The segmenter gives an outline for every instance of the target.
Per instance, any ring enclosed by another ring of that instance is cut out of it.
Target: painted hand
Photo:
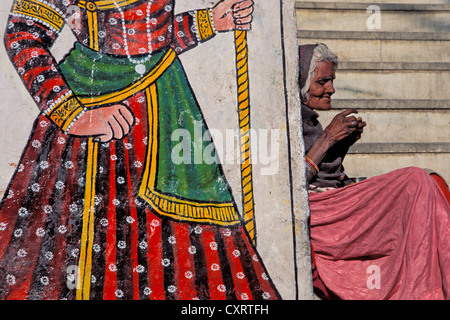
[[[114,139],[121,139],[130,133],[135,121],[134,115],[132,113],[126,106],[120,104],[90,110],[85,113],[75,122],[73,124],[68,133],[76,136],[87,136],[94,137],[94,141],[99,142],[108,142]]]
[[[253,4],[254,4],[252,0],[222,0],[212,9],[212,13],[215,29],[220,32],[222,31],[241,30],[250,30],[251,26],[253,9]]]

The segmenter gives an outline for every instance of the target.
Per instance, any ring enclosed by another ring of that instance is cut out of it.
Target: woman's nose
[[[334,87],[334,85],[332,81],[329,81],[326,88],[326,92],[330,95],[334,94],[336,91]]]

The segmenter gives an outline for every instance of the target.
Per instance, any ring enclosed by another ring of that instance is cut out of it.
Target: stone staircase
[[[352,147],[344,162],[347,173],[351,176],[370,177],[408,166],[417,166],[437,170],[450,184],[450,0],[381,0],[371,1],[366,0],[357,2],[343,1],[296,1],[299,44],[324,42],[338,55],[340,63],[335,82],[336,92],[332,105],[334,110],[319,113],[321,121],[326,126],[338,111],[351,107],[359,109],[359,114],[368,124],[361,140]],[[377,6],[379,11],[366,11],[371,4]],[[373,22],[375,17],[380,17],[378,30]]]

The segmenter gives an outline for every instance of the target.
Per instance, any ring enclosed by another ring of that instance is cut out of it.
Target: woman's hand
[[[222,0],[212,9],[212,13],[215,29],[220,32],[222,31],[241,30],[250,30],[251,26],[253,7],[253,0]]]
[[[344,139],[351,136],[354,136],[354,140],[353,143],[360,138],[361,135],[366,124],[360,117],[350,116],[350,114],[359,112],[355,109],[346,109],[346,110],[336,115],[328,126],[324,130],[324,136],[331,146]]]
[[[114,139],[121,139],[130,133],[131,129],[134,124],[134,116],[130,110],[125,106],[120,104],[93,109],[86,112],[77,120],[72,125],[68,132],[69,134],[77,136],[86,136],[95,137],[94,141],[99,142],[108,142]]]
[[[323,133],[311,148],[306,156],[312,160],[315,164],[320,164],[330,148],[334,146],[337,143],[345,139],[346,141],[346,149],[360,138],[361,135],[366,124],[360,117],[350,116],[350,114],[359,112],[355,109],[348,109],[335,116],[329,125],[325,128]]]

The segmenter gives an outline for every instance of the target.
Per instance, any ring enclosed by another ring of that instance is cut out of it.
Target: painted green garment
[[[117,91],[128,86],[142,77],[135,70],[135,64],[126,59],[100,53],[82,45],[80,43],[76,43],[74,48],[70,52],[64,59],[60,66],[66,80],[75,94],[81,96],[95,96]],[[143,63],[148,71],[161,59],[165,52],[161,51],[152,56],[147,62]]]
[[[158,131],[159,141],[156,189],[165,194],[188,200],[215,203],[228,203],[233,202],[231,192],[223,174],[221,166],[216,161],[210,162],[211,156],[215,157],[215,151],[209,137],[204,119],[197,102],[189,85],[180,61],[178,57],[156,82],[158,97]],[[142,77],[135,72],[135,64],[130,62],[127,58],[120,58],[99,53],[77,43],[74,48],[60,65],[62,71],[72,91],[78,96],[100,95],[122,89],[128,86]],[[161,59],[165,52],[156,53],[145,63],[147,72]],[[172,161],[172,153],[177,157]],[[175,137],[172,142],[172,133]]]

